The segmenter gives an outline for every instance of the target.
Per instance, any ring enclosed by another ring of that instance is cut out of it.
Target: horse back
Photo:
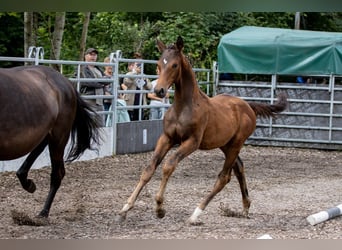
[[[6,69],[0,69],[0,106],[2,111],[0,115],[3,122],[7,117],[18,122],[22,118],[13,114],[29,115],[33,124],[36,121],[40,123],[45,120],[31,115],[33,113],[39,113],[46,118],[50,116],[56,116],[61,107],[60,104],[67,102],[66,104],[70,106],[71,99],[75,99],[72,86],[65,77],[58,72],[47,66],[22,66]]]

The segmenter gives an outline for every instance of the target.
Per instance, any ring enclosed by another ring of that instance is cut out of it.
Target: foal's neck
[[[174,103],[180,102],[181,103],[189,103],[193,102],[193,100],[198,98],[200,90],[197,83],[194,72],[192,69],[191,65],[187,62],[183,62],[183,65],[181,74],[182,74],[178,82],[175,83],[175,92]]]

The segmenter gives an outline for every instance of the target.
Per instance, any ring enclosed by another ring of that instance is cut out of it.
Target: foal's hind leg
[[[16,174],[23,188],[27,191],[31,193],[35,192],[36,188],[35,184],[32,180],[27,178],[28,177],[28,173],[34,162],[37,158],[42,152],[47,145],[47,138],[45,138],[28,156],[25,160],[21,166],[17,171]]]
[[[218,177],[211,192],[204,199],[195,210],[191,216],[188,220],[188,223],[193,224],[197,224],[197,220],[199,215],[200,215],[217,193],[219,193],[231,179],[231,173],[239,152],[242,145],[238,144],[234,145],[230,144],[223,147],[221,149],[224,153],[226,158],[224,164],[223,168],[218,176]]]
[[[50,140],[49,144],[49,148],[51,161],[51,168],[50,189],[48,195],[43,208],[41,212],[39,214],[40,217],[48,217],[51,206],[55,196],[61,184],[62,179],[65,175],[65,171],[63,155],[64,155],[64,149],[66,142],[61,144],[57,143],[52,143]]]
[[[251,202],[249,198],[248,193],[247,185],[245,176],[243,163],[239,155],[233,167],[234,173],[237,178],[239,182],[241,192],[242,196],[243,208],[243,216],[248,217],[249,209]]]

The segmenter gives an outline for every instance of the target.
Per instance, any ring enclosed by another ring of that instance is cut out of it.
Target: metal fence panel
[[[242,98],[248,101],[254,101],[272,103],[276,101],[276,93],[283,91],[287,93],[289,102],[289,108],[275,119],[271,119],[257,118],[257,127],[253,135],[247,140],[246,144],[276,146],[300,147],[326,149],[333,149],[342,150],[342,84],[335,84],[335,76],[327,76],[331,80],[326,84],[317,84],[317,83],[301,85],[297,83],[277,83],[276,76],[272,76],[272,81],[268,82],[238,81],[218,81],[217,86],[217,93],[228,93]]]
[[[158,139],[162,132],[163,128],[162,120],[145,120],[141,121],[135,121],[123,123],[117,123],[117,145],[116,154],[120,154],[137,153],[150,151],[154,150],[155,145]]]

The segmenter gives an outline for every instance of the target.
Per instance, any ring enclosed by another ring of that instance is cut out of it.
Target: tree
[[[85,12],[84,14],[83,25],[81,38],[80,42],[79,55],[79,59],[80,61],[84,60],[84,54],[86,45],[88,30],[90,20],[91,12]]]
[[[59,60],[60,58],[60,54],[63,36],[65,21],[65,12],[56,12],[55,19],[54,29],[52,39],[52,44],[51,48],[50,59],[55,60]],[[60,69],[59,65],[55,64],[53,64],[53,67],[58,70],[60,70]]]
[[[62,40],[63,40],[63,36],[65,20],[65,12],[56,12],[55,23],[54,29],[52,37],[52,43],[51,50],[50,59],[54,60],[58,60],[60,59]],[[54,67],[58,70],[60,70],[59,66],[56,64],[54,64],[53,67]]]
[[[38,24],[34,23],[37,19],[33,17],[35,16],[34,12],[24,12],[24,56],[27,57],[28,57],[28,51],[29,47],[37,45],[36,44],[36,29],[37,25]]]

